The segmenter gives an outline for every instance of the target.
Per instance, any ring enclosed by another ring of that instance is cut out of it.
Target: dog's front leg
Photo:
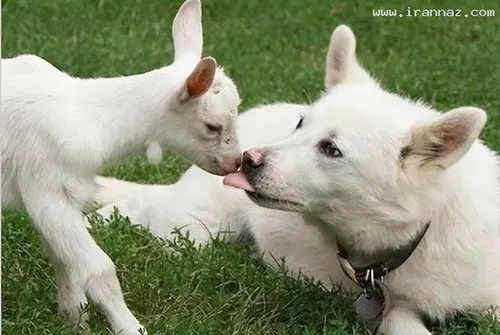
[[[394,307],[389,310],[387,314],[383,320],[377,335],[432,335],[432,333],[427,329],[419,315],[409,308],[401,307]]]

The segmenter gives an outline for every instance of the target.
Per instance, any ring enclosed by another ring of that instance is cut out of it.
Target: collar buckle
[[[358,252],[347,253],[343,245],[338,242],[339,252],[337,255],[338,260],[344,273],[363,290],[356,300],[355,305],[358,316],[365,324],[373,335],[376,333],[382,321],[386,309],[388,296],[383,283],[388,274],[403,264],[412,254],[418,246],[429,228],[430,222],[427,222],[423,229],[418,234],[418,235],[407,244],[394,250],[385,250],[381,252],[370,255]]]

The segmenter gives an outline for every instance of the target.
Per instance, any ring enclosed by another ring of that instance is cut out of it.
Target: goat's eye
[[[205,126],[208,131],[208,132],[213,133],[220,133],[222,129],[222,126],[218,125],[217,125],[206,123]]]
[[[332,141],[326,140],[322,140],[324,141],[319,142],[318,147],[319,151],[323,154],[329,157],[334,158],[339,158],[344,157],[342,153],[336,146]]]
[[[298,123],[297,124],[295,129],[298,129],[302,127],[303,120],[304,118],[302,115]]]

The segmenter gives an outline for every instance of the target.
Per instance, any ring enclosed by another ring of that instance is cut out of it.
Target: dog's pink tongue
[[[254,192],[254,188],[250,184],[243,173],[240,171],[238,172],[229,174],[225,176],[223,180],[223,184],[229,186],[236,188],[245,190],[250,192]]]

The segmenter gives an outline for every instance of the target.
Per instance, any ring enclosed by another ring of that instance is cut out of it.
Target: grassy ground
[[[500,151],[500,6],[497,0],[473,1],[420,1],[417,8],[461,8],[464,13],[473,8],[494,8],[497,13],[495,18],[372,18],[371,9],[388,7],[374,1],[276,0],[233,1],[229,0],[204,0],[205,54],[215,56],[238,83],[244,100],[242,110],[256,104],[278,101],[306,102],[317,97],[323,83],[323,63],[329,36],[333,28],[340,23],[349,24],[358,36],[360,60],[389,88],[430,102],[442,109],[463,105],[478,105],[489,112],[489,122],[482,138],[494,148]],[[129,306],[153,334],[365,334],[363,327],[357,323],[349,300],[342,295],[326,293],[312,283],[299,282],[268,269],[250,258],[251,247],[218,243],[198,251],[183,238],[173,246],[179,253],[168,254],[161,243],[142,230],[132,229],[125,219],[115,219],[110,227],[96,226],[92,232],[98,242],[115,262]],[[170,25],[180,0],[54,0],[50,1],[2,0],[2,50],[4,58],[25,52],[39,54],[71,74],[82,76],[102,76],[132,74],[161,66],[171,59]],[[53,272],[39,249],[39,243],[24,212],[5,210],[2,214],[2,327],[4,334],[73,334],[57,316],[56,295]],[[107,174],[130,180],[154,183],[175,181],[188,165],[180,157],[168,156],[160,166],[152,166],[139,157],[107,170]],[[460,316],[447,324],[434,327],[436,334],[500,334],[500,327],[487,318]],[[92,334],[106,334],[106,324],[98,311],[90,306]],[[409,1],[391,7],[406,11]]]

